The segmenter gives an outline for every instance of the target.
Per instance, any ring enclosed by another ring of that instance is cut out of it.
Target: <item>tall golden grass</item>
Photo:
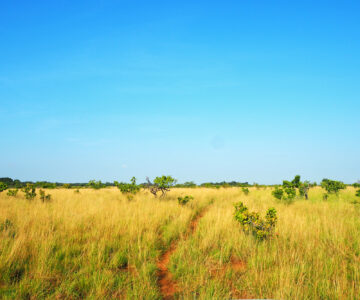
[[[37,199],[30,201],[21,196],[9,197],[3,192],[0,196],[0,287],[0,298],[30,298],[34,299],[53,298],[94,298],[161,299],[156,275],[158,258],[174,239],[180,239],[170,261],[170,269],[180,288],[176,297],[187,299],[224,299],[237,297],[291,299],[360,299],[360,206],[351,203],[355,198],[355,189],[349,188],[323,202],[321,188],[310,189],[309,200],[298,200],[288,206],[273,199],[270,188],[262,189],[251,188],[248,197],[239,188],[215,189],[173,189],[165,199],[156,199],[144,190],[129,201],[114,188],[98,190],[81,189],[79,195],[70,189],[48,190],[53,199],[50,203],[43,203]],[[263,213],[270,207],[275,207],[279,218],[275,238],[259,243],[251,236],[244,234],[233,216],[233,202],[243,201],[250,209]],[[205,207],[209,208],[200,220],[195,233],[185,239],[181,238],[187,231],[191,219]],[[181,195],[194,195],[194,200],[185,206],[179,206],[176,198]],[[241,264],[240,268],[233,267],[234,260]]]

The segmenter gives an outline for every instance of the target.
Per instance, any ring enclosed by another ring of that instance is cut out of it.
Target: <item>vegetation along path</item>
[[[179,291],[177,284],[168,268],[169,263],[172,255],[175,251],[177,247],[179,240],[174,240],[171,244],[169,248],[161,255],[157,264],[158,270],[157,277],[158,275],[158,283],[161,294],[163,299],[168,300],[173,299],[174,294]],[[191,221],[187,231],[185,234],[183,239],[187,239],[190,235],[194,233],[197,227],[199,221],[203,216],[207,210],[209,206],[207,206],[198,213]]]

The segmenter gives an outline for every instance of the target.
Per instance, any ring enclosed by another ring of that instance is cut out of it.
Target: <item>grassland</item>
[[[238,188],[205,189],[173,189],[165,199],[156,199],[147,192],[142,191],[129,201],[114,188],[97,190],[81,189],[79,195],[70,189],[48,190],[53,199],[50,203],[43,203],[37,199],[30,201],[19,195],[15,198],[0,193],[0,298],[19,299],[41,299],[45,298],[70,299],[90,298],[95,299],[117,298],[126,299],[159,299],[163,297],[158,281],[158,261],[168,249],[173,248],[168,260],[168,269],[176,286],[174,298],[185,299],[273,298],[280,299],[360,299],[360,205],[353,204],[355,189],[349,188],[323,202],[321,188],[310,189],[309,200],[299,200],[290,205],[283,204],[272,199],[270,188],[252,189],[247,196]],[[275,207],[279,217],[275,238],[259,243],[251,236],[245,235],[233,217],[233,202],[242,201],[251,209],[264,213],[268,207]],[[178,205],[177,197],[181,195],[193,195],[195,199],[185,206]],[[201,213],[196,227],[189,231],[190,223]]]

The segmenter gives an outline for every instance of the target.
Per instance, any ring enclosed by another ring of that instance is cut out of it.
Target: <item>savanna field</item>
[[[299,199],[289,204],[276,200],[272,195],[273,187],[250,188],[247,196],[241,188],[174,188],[162,198],[156,198],[146,190],[142,190],[132,197],[127,197],[113,187],[98,190],[88,189],[56,189],[46,190],[51,196],[51,201],[27,200],[20,191],[15,198],[0,192],[0,299],[109,299],[113,298],[128,299],[221,299],[244,298],[305,299],[360,299],[360,204],[356,204],[355,189],[351,186],[324,200],[321,186],[309,189],[309,200]],[[252,211],[256,211],[263,217],[269,207],[276,208],[278,220],[272,238],[260,241],[250,234],[246,234],[234,217],[234,203],[242,202]],[[194,196],[186,205],[179,205],[178,197],[187,195]]]

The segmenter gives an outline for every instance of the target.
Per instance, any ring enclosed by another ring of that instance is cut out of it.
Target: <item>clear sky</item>
[[[0,8],[0,177],[8,176],[22,180],[40,180],[75,182],[99,179],[105,181],[128,180],[135,175],[142,183],[146,176],[172,175],[181,182],[191,180],[197,182],[231,180],[265,183],[278,183],[299,173],[305,179],[318,181],[325,177],[351,182],[360,179],[360,1],[55,1],[16,1],[1,1]]]

